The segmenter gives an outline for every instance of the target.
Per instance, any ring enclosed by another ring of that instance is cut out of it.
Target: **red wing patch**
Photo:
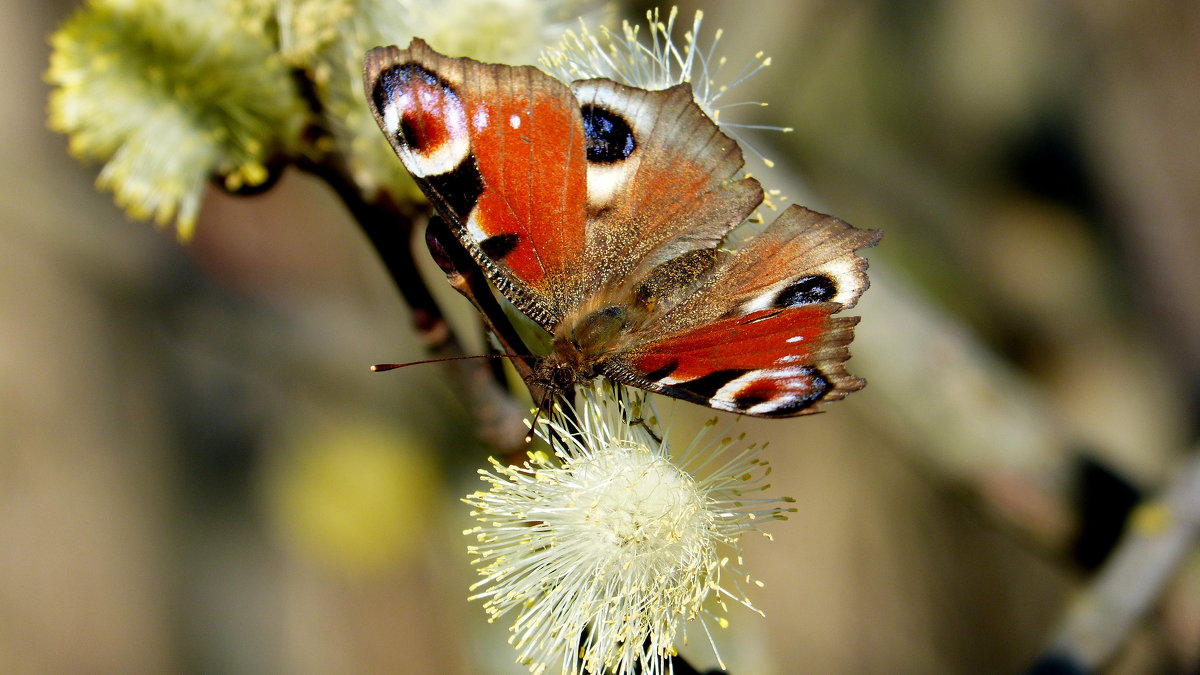
[[[817,402],[839,399],[863,386],[864,382],[845,373],[844,363],[848,356],[847,347],[858,317],[833,317],[830,313],[840,307],[835,304],[819,303],[782,309],[760,311],[746,316],[728,318],[633,349],[607,372],[610,376],[657,392],[735,413],[769,417],[785,417],[814,412]]]
[[[377,48],[367,55],[363,81],[378,124],[402,161],[458,237],[464,242],[502,293],[543,326],[552,327],[579,295],[580,267],[586,226],[585,139],[581,114],[570,88],[534,68],[493,65],[438,55],[422,41],[414,40],[407,49]]]
[[[565,279],[580,259],[584,245],[586,177],[582,120],[570,90],[535,69],[526,69],[517,76],[477,85],[509,94],[468,105],[473,153],[485,188],[467,223],[467,233],[481,243],[486,253],[488,239],[499,237],[512,243],[500,259],[523,281],[549,297],[561,290]]]

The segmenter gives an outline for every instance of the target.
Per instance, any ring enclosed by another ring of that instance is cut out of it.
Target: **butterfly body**
[[[697,107],[688,84],[652,92],[601,79],[562,83],[533,68],[496,65],[443,56],[416,39],[407,49],[378,48],[367,55],[364,78],[368,99],[386,137],[438,211],[499,292],[552,335],[552,348],[535,369],[533,381],[557,392],[597,375],[722,410],[772,418],[814,412],[816,403],[839,399],[864,384],[844,371],[855,318],[833,315],[854,303],[866,287],[865,262],[854,250],[874,243],[879,235],[794,205],[739,249],[727,249],[726,236],[763,202],[763,190],[755,179],[741,176],[742,151]]]

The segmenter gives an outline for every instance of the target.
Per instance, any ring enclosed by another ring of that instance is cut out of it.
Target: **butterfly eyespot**
[[[788,417],[800,414],[820,401],[835,388],[831,381],[815,366],[803,366],[784,370],[778,369],[757,370],[731,369],[718,370],[694,379],[677,382],[668,378],[678,365],[673,362],[645,374],[646,379],[666,385],[664,392],[674,396],[702,403],[714,408],[764,417]]]
[[[813,303],[830,301],[837,295],[837,288],[835,282],[830,277],[823,275],[808,275],[800,278],[780,290],[772,301],[772,306],[779,309]]]
[[[380,72],[375,81],[371,96],[384,130],[391,138],[398,153],[408,169],[418,177],[447,173],[459,166],[469,156],[470,144],[465,110],[459,95],[450,84],[417,63],[408,62],[393,66]]]
[[[443,145],[447,140],[447,135],[444,130],[428,123],[423,114],[405,113],[400,120],[400,137],[412,152],[419,154],[428,154]]]
[[[594,163],[609,164],[625,160],[633,154],[637,146],[631,126],[624,118],[612,111],[597,105],[583,105],[581,109],[586,139],[586,152],[587,160]]]
[[[371,93],[371,99],[376,110],[383,112],[391,103],[392,95],[407,78],[406,74],[407,68],[415,64],[401,64],[382,70],[378,75]]]
[[[778,393],[778,389],[773,384],[769,382],[758,383],[754,386],[749,387],[737,393],[733,400],[736,407],[742,410],[749,410],[755,406],[768,402]]]
[[[794,415],[816,404],[834,388],[832,382],[816,368],[811,366],[806,366],[798,369],[800,374],[808,378],[809,388],[807,392],[801,395],[794,394],[756,402],[757,410],[752,411],[758,414],[771,417],[786,417]]]

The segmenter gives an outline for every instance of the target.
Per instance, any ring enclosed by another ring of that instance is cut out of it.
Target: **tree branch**
[[[411,309],[413,325],[432,356],[441,358],[463,356],[464,351],[454,331],[421,277],[414,259],[411,239],[417,214],[407,212],[385,195],[374,201],[366,200],[338,157],[330,154],[318,162],[298,158],[297,164],[300,168],[326,181],[339,196],[378,254],[401,295]],[[485,359],[449,361],[443,365],[451,374],[477,423],[479,437],[495,450],[507,453],[524,447],[526,408],[515,400],[503,385],[495,379]]]
[[[1121,543],[1088,589],[1074,601],[1047,649],[1029,672],[1093,672],[1105,666],[1125,643],[1132,629],[1162,594],[1200,537],[1200,447],[1196,447],[1160,498],[1144,502],[1133,514]]]

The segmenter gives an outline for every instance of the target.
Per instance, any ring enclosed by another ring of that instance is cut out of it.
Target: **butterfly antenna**
[[[384,372],[410,366],[434,363],[477,359],[496,358],[521,358],[517,356],[509,354],[486,354],[479,355],[448,357],[416,361],[404,363],[389,363],[372,365],[369,369],[373,372]]]

